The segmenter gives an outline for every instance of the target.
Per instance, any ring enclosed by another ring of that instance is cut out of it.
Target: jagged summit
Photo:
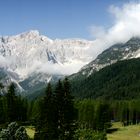
[[[40,34],[38,30],[30,30],[30,31],[22,33],[23,34],[18,34],[22,37],[38,37]]]
[[[70,74],[79,70],[82,66],[86,64],[92,60],[92,59],[91,55],[90,57],[87,50],[92,46],[92,42],[84,40],[76,39],[69,39],[59,40],[61,39],[52,40],[46,36],[42,35],[40,35],[39,31],[35,30],[31,30],[31,31],[26,32],[13,36],[0,37],[0,68],[5,69],[6,72],[12,73],[19,76],[19,78],[14,79],[13,75],[12,79],[18,82],[19,81],[24,80],[35,74],[35,75],[43,73],[48,76],[46,76],[46,81],[48,81],[52,75],[61,75]],[[43,79],[45,78],[42,75]],[[10,79],[10,74],[9,77]]]

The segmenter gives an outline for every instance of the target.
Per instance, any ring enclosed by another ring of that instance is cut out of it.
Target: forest
[[[13,82],[8,88],[7,93],[0,96],[0,138],[3,140],[9,140],[10,137],[14,140],[26,140],[30,139],[26,132],[25,126],[32,126],[35,128],[35,132],[34,139],[37,140],[81,140],[79,139],[88,140],[107,140],[107,133],[113,131],[111,128],[112,123],[117,122],[121,122],[124,127],[126,126],[135,124],[135,125],[139,124],[140,120],[140,99],[126,100],[116,100],[94,99],[80,99],[76,98],[72,95],[71,84],[66,77],[63,81],[59,80],[55,86],[53,86],[49,83],[46,87],[45,94],[44,96],[32,101],[24,97],[19,96],[16,92],[16,88]],[[0,83],[1,91],[5,88]]]
[[[80,75],[71,76],[69,77],[72,87],[72,94],[77,98],[82,99],[86,98],[99,99],[126,100],[130,100],[135,99],[140,97],[140,72],[139,74],[140,66],[140,58],[135,58],[137,59],[134,59],[119,61],[117,63],[107,66],[96,72],[94,72],[90,75],[89,76],[85,76],[80,73],[78,74]]]

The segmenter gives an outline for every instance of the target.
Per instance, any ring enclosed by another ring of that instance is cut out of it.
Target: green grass
[[[32,138],[33,140],[35,132],[35,128],[32,126],[26,126],[25,128],[27,132],[27,134],[31,140]]]
[[[120,124],[122,123],[114,123],[112,127],[114,128],[118,128],[118,130],[117,131],[112,133],[113,134],[108,134],[107,136],[108,140],[140,140],[140,125],[132,125],[124,127]]]
[[[134,125],[123,127],[121,123],[114,123],[112,127],[113,128],[118,128],[118,130],[112,133],[107,135],[108,140],[140,140],[140,125]],[[32,126],[27,126],[25,127],[28,135],[30,139],[33,139],[34,137],[35,132],[35,128]]]

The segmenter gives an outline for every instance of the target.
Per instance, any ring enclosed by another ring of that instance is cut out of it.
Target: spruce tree
[[[59,136],[59,140],[71,140],[73,137],[75,129],[75,117],[76,111],[74,107],[73,97],[71,96],[70,89],[70,84],[67,78],[66,77],[63,83],[59,80],[56,86],[55,94],[56,94],[57,111],[58,115],[58,128]]]
[[[96,113],[96,119],[95,117],[96,123],[96,130],[101,131],[106,131],[108,127],[109,129],[110,125],[111,127],[110,116],[109,104],[107,104],[107,103],[103,101],[104,102],[100,102],[97,108]]]
[[[45,140],[43,139],[52,140],[72,140],[73,138],[74,133],[75,129],[75,112],[73,98],[70,94],[70,85],[68,81],[68,79],[65,79],[63,84],[60,79],[56,85],[55,92],[55,94],[54,95],[51,88],[51,84],[48,84],[45,97],[40,101],[40,107],[39,111],[38,122],[36,128],[35,140]]]
[[[64,138],[65,140],[69,140],[73,139],[73,137],[75,129],[76,124],[75,119],[76,115],[76,111],[74,107],[74,103],[73,99],[75,98],[71,95],[70,87],[70,84],[67,78],[66,77],[63,84],[64,88]]]
[[[58,118],[57,111],[57,106],[56,102],[55,97],[52,92],[51,84],[49,83],[46,91],[45,102],[45,106],[46,106],[45,110],[46,116],[45,122],[46,126],[46,130],[44,130],[48,133],[46,133],[47,135],[47,139],[50,140],[57,140],[58,138],[58,120],[57,122]]]
[[[62,139],[64,136],[64,130],[65,132],[64,128],[63,124],[64,126],[64,97],[63,86],[61,81],[60,79],[56,85],[55,92],[55,96],[57,107],[57,114],[58,118],[57,123],[58,127],[59,139]]]
[[[17,114],[18,116],[17,107],[17,98],[15,94],[15,87],[14,83],[11,83],[11,84],[8,89],[8,93],[6,94],[7,106],[7,115],[8,121],[11,121],[9,122],[17,120]]]
[[[39,110],[40,108],[40,111],[38,119],[38,123],[36,127],[36,132],[35,139],[40,140],[45,140],[43,139],[52,140],[56,140],[58,139],[57,126],[57,116],[56,111],[57,113],[56,106],[54,96],[52,92],[51,84],[49,83],[47,87],[45,96],[41,101],[39,105],[40,105]]]
[[[0,95],[0,123],[3,123],[5,120],[5,115],[3,103],[3,99]]]

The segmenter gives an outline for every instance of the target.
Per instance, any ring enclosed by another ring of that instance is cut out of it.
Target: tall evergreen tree
[[[111,126],[110,119],[110,115],[109,104],[107,104],[107,103],[103,101],[102,103],[101,101],[97,107],[95,121],[96,119],[96,130],[101,131],[107,131],[105,130]]]
[[[57,122],[58,118],[57,111],[57,106],[56,102],[55,97],[52,92],[51,84],[49,82],[46,92],[45,103],[46,109],[45,107],[46,119],[46,123],[45,121],[46,126],[47,138],[49,140],[53,140],[51,139],[56,140],[58,139],[58,120]]]
[[[64,138],[64,130],[65,132],[64,128],[63,124],[64,126],[64,93],[63,86],[61,81],[60,79],[56,85],[55,92],[55,96],[57,107],[57,112],[58,118],[57,122],[58,128],[59,138],[60,140],[63,136]]]
[[[0,119],[0,123],[4,121],[5,116],[4,112],[3,99],[1,95],[1,93],[0,94],[0,117],[1,115]],[[2,90],[4,87],[2,83],[0,83],[0,92],[3,92],[2,91]]]
[[[57,84],[56,83],[55,93],[54,95],[51,88],[51,84],[48,84],[45,97],[41,100],[40,105],[40,112],[38,118],[38,123],[36,127],[36,129],[35,140],[45,140],[43,139],[52,140],[72,140],[73,138],[74,133],[75,129],[75,124],[74,119],[75,115],[75,111],[74,107],[73,98],[70,94],[70,85],[68,81],[68,79],[65,79],[63,84],[60,80],[59,80]]]
[[[56,90],[55,91],[56,95],[56,99],[58,108],[57,107],[58,117],[58,125],[59,139],[62,140],[71,140],[73,137],[75,128],[75,124],[74,119],[75,121],[75,115],[76,111],[74,107],[73,97],[71,96],[70,89],[70,84],[67,78],[66,77],[63,83],[59,80],[56,86]]]
[[[76,118],[76,111],[74,107],[74,100],[73,102],[74,97],[71,94],[70,88],[70,84],[67,78],[66,77],[63,84],[64,88],[64,126],[63,124],[64,128],[64,138],[65,140],[69,140],[73,139],[74,132],[76,127],[75,116]]]
[[[5,120],[5,115],[3,103],[3,99],[0,95],[0,123],[3,123]]]
[[[14,83],[11,83],[11,84],[8,89],[8,92],[6,96],[7,104],[7,115],[8,121],[11,121],[9,122],[17,120],[17,114],[18,116],[17,107],[17,101],[16,103],[17,99],[17,98],[15,94],[15,87]]]
[[[49,83],[46,90],[46,94],[44,98],[41,100],[39,110],[40,108],[40,115],[39,113],[38,123],[36,129],[37,132],[35,136],[35,139],[40,140],[45,140],[43,139],[52,140],[56,140],[58,139],[57,126],[57,112],[56,107],[55,100],[54,96],[52,92],[51,84]]]

